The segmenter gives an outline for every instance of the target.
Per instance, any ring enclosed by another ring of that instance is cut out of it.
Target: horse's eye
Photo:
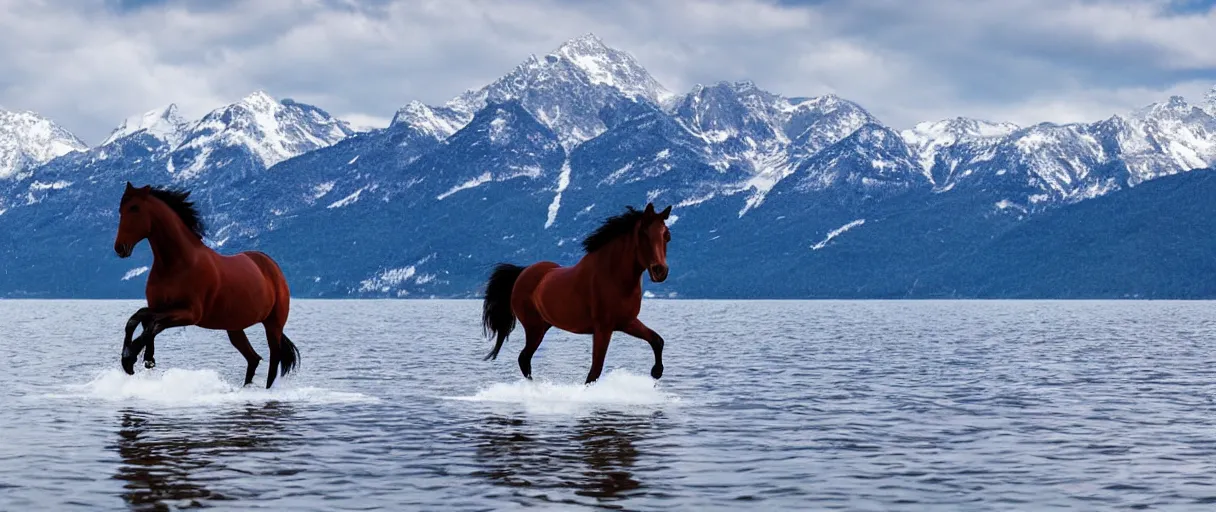
[[[127,210],[131,213],[136,213],[140,210],[139,209],[138,205],[133,205]]]

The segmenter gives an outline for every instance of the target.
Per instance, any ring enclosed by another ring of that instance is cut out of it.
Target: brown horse
[[[121,258],[129,257],[136,244],[147,238],[153,255],[153,262],[146,284],[147,307],[139,309],[127,323],[121,362],[127,374],[133,374],[135,359],[144,348],[145,367],[154,368],[154,337],[165,329],[193,325],[208,329],[226,330],[231,342],[247,361],[245,385],[250,385],[261,358],[251,345],[243,330],[259,322],[264,326],[269,346],[270,360],[266,387],[271,388],[280,367],[285,376],[298,364],[299,350],[283,332],[289,309],[289,289],[285,278],[277,264],[265,253],[250,251],[230,256],[220,255],[202,243],[205,229],[198,212],[187,199],[190,192],[148,187],[136,188],[128,182],[120,203],[120,218],[114,249]],[[144,327],[139,337],[131,340],[137,325]]]
[[[653,350],[655,361],[650,374],[656,380],[663,374],[662,354],[664,339],[637,319],[642,299],[642,272],[648,272],[652,282],[661,283],[667,278],[666,247],[671,237],[665,221],[669,217],[671,206],[656,214],[653,204],[648,204],[643,212],[628,206],[626,212],[608,219],[582,242],[586,253],[573,267],[563,267],[548,261],[536,263],[526,268],[503,263],[496,266],[487,282],[483,305],[483,324],[486,336],[497,336],[495,346],[485,359],[494,359],[518,320],[524,327],[526,342],[517,361],[524,376],[531,380],[531,359],[549,329],[554,326],[574,334],[593,334],[592,363],[585,383],[590,384],[599,378],[613,331],[620,331],[648,342]]]

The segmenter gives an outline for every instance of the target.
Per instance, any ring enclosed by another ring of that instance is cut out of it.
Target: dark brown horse
[[[641,276],[646,271],[654,283],[662,282],[667,278],[666,247],[671,237],[665,221],[670,215],[671,206],[656,214],[653,204],[648,204],[643,212],[628,206],[625,213],[610,218],[582,242],[586,253],[573,267],[563,267],[548,261],[536,263],[526,268],[505,263],[497,265],[488,280],[483,303],[483,324],[487,336],[496,336],[495,346],[485,359],[494,359],[518,320],[524,327],[526,343],[518,358],[520,369],[526,378],[531,379],[531,359],[549,329],[554,326],[575,334],[593,334],[592,363],[585,383],[592,383],[599,378],[613,331],[620,331],[648,342],[652,348],[655,360],[650,376],[660,379],[663,373],[662,354],[664,339],[637,319],[642,299]]]
[[[299,358],[298,349],[283,332],[289,309],[289,289],[285,278],[278,266],[270,257],[260,252],[249,251],[230,256],[221,255],[203,244],[204,224],[192,203],[187,200],[189,192],[149,187],[136,188],[128,182],[120,203],[120,219],[114,249],[121,258],[129,257],[136,244],[147,238],[153,254],[153,262],[146,284],[147,307],[139,309],[127,323],[121,362],[127,374],[133,374],[135,359],[143,349],[146,368],[154,368],[154,337],[165,329],[193,325],[208,329],[226,330],[231,342],[247,361],[245,385],[250,384],[261,358],[251,345],[243,330],[259,323],[264,326],[269,346],[270,362],[266,386],[271,388],[280,368],[285,376],[295,367]],[[136,326],[142,325],[140,337],[132,339]]]

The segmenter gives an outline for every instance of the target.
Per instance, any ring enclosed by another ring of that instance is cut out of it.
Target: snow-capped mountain
[[[556,133],[567,150],[602,133],[607,129],[599,116],[601,109],[619,97],[643,99],[657,105],[667,103],[673,95],[659,84],[631,55],[607,46],[594,35],[588,34],[567,42],[543,57],[531,56],[504,77],[480,89],[468,91],[448,102],[445,107],[468,118],[489,103],[517,100],[536,118]]]
[[[980,120],[959,117],[953,119],[934,122],[924,122],[900,133],[917,157],[920,165],[927,178],[936,186],[942,189],[952,188],[953,179],[959,166],[984,155],[1003,139],[1020,128],[1012,123],[996,123]]]
[[[87,149],[87,145],[70,133],[52,121],[30,112],[11,112],[0,108],[0,180],[11,179],[51,160],[74,151],[81,151]]]
[[[26,272],[5,274],[0,296],[139,296],[143,281],[127,277],[150,256],[140,248],[132,261],[109,257],[119,196],[126,180],[188,188],[212,228],[205,242],[225,252],[256,248],[272,254],[288,274],[294,294],[302,296],[477,296],[488,266],[500,261],[573,263],[581,254],[578,241],[608,216],[649,202],[672,207],[671,277],[654,293],[682,297],[938,297],[989,293],[975,261],[994,266],[1013,239],[1034,246],[1029,222],[1095,222],[1088,201],[1109,197],[1107,210],[1122,204],[1141,209],[1156,198],[1194,197],[1175,188],[1195,184],[1213,190],[1205,179],[1173,179],[1216,162],[1216,87],[1200,107],[1178,98],[1094,123],[1016,125],[961,118],[922,123],[898,133],[857,104],[838,96],[784,97],[746,81],[698,85],[683,95],[668,92],[631,56],[586,34],[541,57],[531,56],[502,78],[438,106],[405,100],[388,127],[358,132],[317,108],[257,92],[194,121],[183,121],[173,105],[127,119],[99,147],[74,149],[0,183],[0,256]],[[1189,272],[1185,261],[1160,266]],[[1200,215],[1200,205],[1179,214]],[[1179,282],[1208,279],[1197,274]]]
[[[1047,123],[1021,128],[1005,123],[991,123],[963,118],[933,123],[922,123],[902,134],[917,155],[922,167],[941,192],[961,187],[968,193],[982,192],[1002,196],[1000,205],[1013,206],[1022,211],[1049,209],[1060,204],[1086,200],[1160,177],[1216,164],[1216,118],[1202,108],[1190,105],[1183,97],[1175,96],[1162,103],[1156,103],[1131,113],[1092,123],[1053,124]]]
[[[63,219],[110,219],[113,214],[113,199],[105,194],[119,193],[126,181],[187,187],[195,191],[192,197],[203,205],[230,204],[241,196],[232,189],[238,183],[258,177],[266,168],[266,162],[276,162],[333,144],[353,132],[342,122],[315,107],[287,100],[275,101],[263,92],[256,92],[231,105],[214,110],[201,119],[192,122],[184,120],[175,104],[127,118],[97,147],[83,147],[52,159],[39,167],[33,177],[21,175],[9,180],[0,180],[0,211],[37,206],[44,212],[53,212]]]
[[[181,143],[189,126],[186,120],[180,115],[176,104],[171,104],[163,108],[150,111],[143,114],[130,117],[125,120],[100,144],[105,146],[125,138],[142,134],[160,141],[170,148],[175,148]]]
[[[751,81],[733,83],[721,82],[708,86],[699,85],[676,105],[674,115],[681,125],[705,144],[708,157],[705,163],[718,168],[739,167],[751,175],[741,186],[749,190],[749,200],[739,213],[743,214],[762,203],[769,190],[809,158],[825,148],[840,141],[867,123],[878,123],[877,119],[856,104],[831,95],[814,98],[787,98],[761,90]]]
[[[345,122],[336,119],[318,108],[289,100],[277,101],[263,91],[257,91],[235,103],[210,112],[190,128],[170,159],[171,171],[178,180],[195,178],[208,169],[227,167],[235,162],[245,168],[254,167],[268,168],[289,158],[333,144],[355,133]]]

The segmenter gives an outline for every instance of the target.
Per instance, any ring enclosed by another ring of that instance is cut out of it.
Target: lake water
[[[667,339],[664,378],[657,384],[647,375],[653,358],[644,341],[615,335],[601,382],[582,387],[590,358],[590,338],[552,331],[533,360],[536,383],[522,382],[515,360],[523,340],[510,339],[498,361],[480,360],[492,345],[480,337],[479,303],[471,301],[296,301],[286,329],[302,354],[300,370],[266,391],[264,362],[251,388],[240,389],[245,363],[222,333],[194,328],[168,330],[157,341],[158,368],[128,377],[119,368],[122,326],[139,303],[114,301],[0,301],[0,355],[5,363],[0,391],[0,510],[94,510],[191,508],[305,510],[462,510],[618,508],[632,510],[837,509],[860,510],[1005,510],[1151,508],[1210,510],[1216,507],[1216,366],[1213,361],[1216,304],[1200,302],[709,302],[647,300],[641,318]],[[248,330],[258,352],[267,354],[261,327]]]

